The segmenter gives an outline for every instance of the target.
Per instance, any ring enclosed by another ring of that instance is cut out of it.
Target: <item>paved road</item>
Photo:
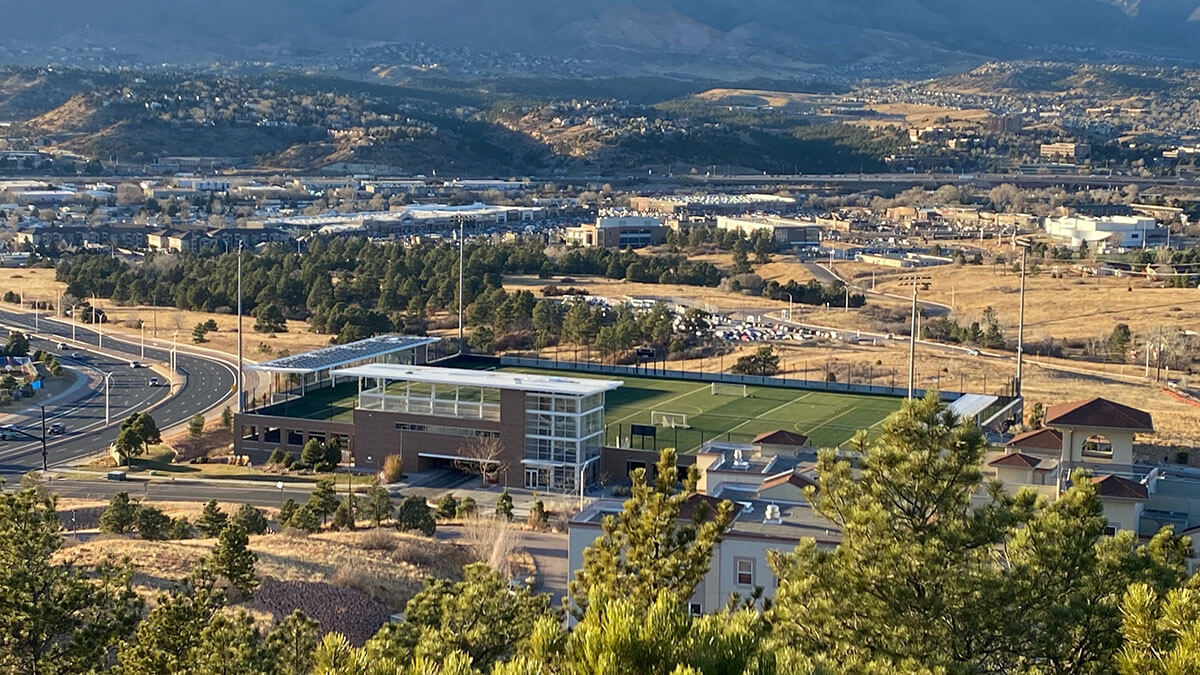
[[[236,381],[234,367],[220,360],[177,351],[177,367],[184,379],[174,395],[167,399],[168,387],[149,388],[149,378],[155,375],[149,368],[130,369],[130,360],[169,362],[169,349],[146,344],[143,358],[140,344],[103,335],[103,354],[99,350],[97,333],[81,325],[75,326],[75,341],[70,325],[41,318],[35,331],[33,315],[0,310],[0,324],[36,334],[35,346],[56,352],[68,367],[76,367],[94,379],[93,396],[77,401],[65,401],[46,410],[48,420],[63,421],[71,432],[46,444],[50,466],[61,464],[104,450],[116,436],[116,424],[127,414],[160,403],[152,412],[159,426],[164,429],[187,420],[191,415],[208,410],[228,397]],[[0,445],[0,474],[22,473],[41,466],[41,444],[8,441]],[[103,375],[106,371],[114,373],[110,382],[110,426],[104,426]],[[59,342],[69,344],[66,351],[56,349]],[[77,351],[82,358],[73,361],[69,356]],[[33,433],[40,436],[40,419]],[[30,420],[18,424],[25,429],[31,424]]]

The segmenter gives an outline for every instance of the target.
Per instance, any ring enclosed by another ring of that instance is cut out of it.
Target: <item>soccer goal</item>
[[[747,386],[743,384],[738,384],[718,382],[713,382],[711,385],[711,394],[715,396],[717,395],[736,396],[744,398],[749,397]]]
[[[651,411],[651,425],[676,428],[689,428],[687,421],[687,415],[683,413],[658,411]]]

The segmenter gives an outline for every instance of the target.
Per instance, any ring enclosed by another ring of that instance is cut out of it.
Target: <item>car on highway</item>
[[[151,377],[149,380],[149,386],[151,387],[155,387],[160,386],[160,383],[159,378],[155,377]]]
[[[139,361],[135,360],[131,360],[129,363],[129,367],[134,369],[142,367]]]
[[[80,352],[72,352],[71,357],[72,358],[78,360],[82,359],[82,356]]]
[[[60,351],[64,351],[68,349],[67,343],[63,342],[58,342],[57,347]]]
[[[65,434],[66,430],[66,425],[61,422],[55,422],[50,425],[47,429],[48,435],[60,435]]]
[[[13,424],[2,424],[0,427],[0,440],[15,440],[24,438],[24,435],[19,432]]]

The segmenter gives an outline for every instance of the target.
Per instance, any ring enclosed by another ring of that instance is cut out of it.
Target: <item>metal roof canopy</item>
[[[248,366],[249,369],[272,372],[306,374],[339,367],[362,360],[389,354],[439,342],[439,337],[411,336],[393,334],[386,334],[341,345],[336,345]]]
[[[623,381],[585,378],[576,378],[519,373],[396,364],[369,364],[334,371],[333,375],[340,377],[360,377],[394,381],[407,381],[438,384],[465,386],[580,396],[594,394],[615,389],[622,385]]]
[[[963,419],[972,419],[981,413],[998,400],[998,396],[981,394],[964,394],[947,406],[958,416]]]

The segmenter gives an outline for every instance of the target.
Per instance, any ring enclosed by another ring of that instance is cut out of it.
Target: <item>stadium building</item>
[[[343,449],[343,461],[357,468],[379,469],[388,455],[399,455],[410,472],[443,467],[482,468],[506,485],[559,491],[576,490],[580,476],[587,482],[595,481],[605,426],[605,393],[623,384],[616,380],[536,375],[424,365],[437,338],[382,336],[251,366],[269,376],[268,405],[236,416],[236,452],[261,459],[278,447],[296,457],[307,442],[337,440]]]

